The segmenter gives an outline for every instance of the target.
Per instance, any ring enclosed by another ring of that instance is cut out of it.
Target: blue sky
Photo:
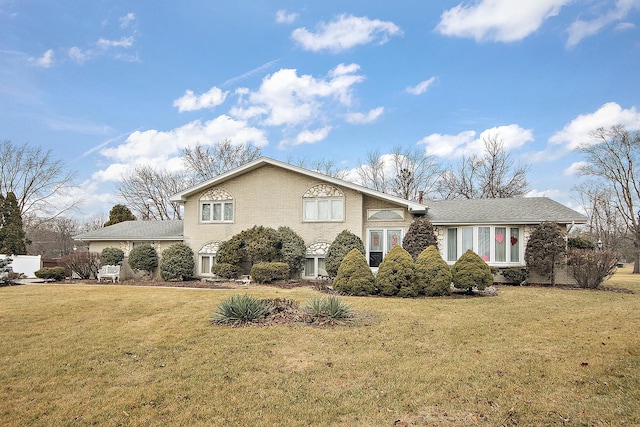
[[[597,1],[542,0],[416,1],[384,2],[352,1],[83,1],[0,0],[0,138],[52,150],[78,176],[75,196],[83,198],[83,214],[107,213],[117,201],[116,190],[120,177],[138,163],[171,169],[182,167],[179,157],[182,148],[226,139],[260,146],[264,155],[278,159],[331,159],[338,165],[353,169],[372,149],[387,154],[395,146],[419,148],[446,165],[482,148],[481,138],[498,132],[514,160],[531,164],[531,195],[545,195],[577,208],[575,164],[583,160],[573,149],[588,140],[591,129],[623,123],[629,130],[640,130],[640,0]]]

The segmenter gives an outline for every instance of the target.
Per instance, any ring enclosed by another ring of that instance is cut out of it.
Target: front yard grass
[[[303,303],[318,293],[308,288],[280,289],[267,287],[242,291],[113,286],[27,285],[0,288],[0,425],[96,425],[283,426],[502,425],[640,425],[640,374],[640,277],[623,268],[606,285],[633,289],[637,293],[501,286],[497,297],[405,299],[356,297],[344,298],[360,316],[348,326],[319,327],[301,324],[233,328],[209,323],[219,302],[235,293],[248,292],[259,298],[291,298]]]

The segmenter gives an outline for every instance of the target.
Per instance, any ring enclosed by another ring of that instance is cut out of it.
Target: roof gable
[[[411,213],[424,213],[429,208],[425,205],[373,190],[366,187],[293,165],[266,157],[261,157],[253,161],[184,190],[172,196],[169,200],[176,202],[183,203],[190,197],[210,187],[219,185],[230,179],[241,176],[266,165],[270,165],[307,176],[340,187],[347,188],[372,197],[383,200],[406,207]]]

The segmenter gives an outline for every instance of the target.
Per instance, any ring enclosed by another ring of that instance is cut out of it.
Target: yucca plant
[[[217,308],[215,317],[210,320],[216,323],[225,323],[237,325],[256,321],[265,315],[267,311],[266,307],[263,301],[247,294],[235,294],[221,302]]]
[[[313,321],[323,323],[329,323],[344,319],[350,318],[352,315],[351,307],[343,302],[340,298],[334,295],[330,295],[326,297],[320,296],[315,296],[309,299],[304,309],[307,316]]]

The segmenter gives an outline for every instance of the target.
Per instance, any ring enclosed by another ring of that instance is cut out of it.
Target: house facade
[[[524,250],[531,228],[544,221],[556,221],[568,230],[574,225],[585,223],[587,217],[548,198],[495,199],[413,202],[279,161],[263,157],[176,194],[170,199],[184,206],[183,222],[172,221],[174,230],[159,234],[159,227],[147,226],[147,230],[128,235],[123,233],[140,225],[157,221],[132,221],[116,230],[118,224],[76,237],[89,242],[91,251],[100,251],[109,245],[123,248],[125,255],[136,241],[154,242],[159,251],[168,243],[182,241],[194,250],[196,258],[196,276],[209,277],[220,244],[244,230],[257,226],[272,227],[288,226],[305,240],[307,256],[302,277],[309,278],[325,275],[324,258],[330,244],[341,231],[349,230],[363,240],[369,265],[375,271],[386,254],[394,245],[401,244],[405,234],[416,216],[427,216],[434,226],[441,255],[451,265],[468,249],[472,249],[490,265],[497,267],[524,267]]]

